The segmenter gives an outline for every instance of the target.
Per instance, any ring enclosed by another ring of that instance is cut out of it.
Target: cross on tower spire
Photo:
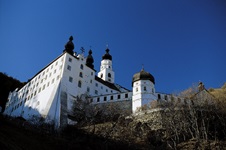
[[[80,49],[82,54],[84,54],[85,50],[84,47],[81,47]]]

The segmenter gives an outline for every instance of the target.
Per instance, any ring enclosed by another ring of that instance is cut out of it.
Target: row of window
[[[21,90],[18,94],[19,95],[20,95],[20,98],[23,98],[24,95],[29,93],[29,91],[31,91],[37,87],[40,85],[38,84],[43,84],[43,82],[49,78],[54,74],[57,72],[56,68],[53,72],[49,72],[49,74],[47,75],[44,74],[45,70],[42,74],[46,76],[42,76],[44,77],[39,81],[41,82],[33,83],[35,82],[40,78],[41,74],[32,81],[30,83],[29,82],[27,86],[22,89]],[[58,75],[57,78],[58,80],[60,77],[60,75]],[[19,94],[22,94],[22,97],[21,95]]]
[[[145,85],[143,88],[144,91],[147,91],[147,87]],[[139,91],[137,86],[136,91],[137,93]],[[152,87],[152,93],[154,93],[154,89]]]
[[[108,73],[108,77],[111,78],[111,73]],[[103,73],[101,73],[101,78],[103,78]]]
[[[124,98],[128,98],[128,94],[127,92],[124,96]],[[112,96],[114,95],[110,96],[110,100],[114,100],[114,96]],[[121,99],[121,95],[117,95],[117,99]],[[103,101],[107,101],[107,97],[105,96],[103,100]],[[100,102],[100,97],[98,97],[96,102]],[[93,102],[93,99],[91,99],[91,102]]]
[[[71,66],[69,64],[67,67],[67,70],[71,71]],[[83,73],[81,72],[79,72],[79,77],[83,78]],[[93,75],[93,72],[91,72],[91,75]],[[81,65],[82,67],[83,70],[83,65]]]

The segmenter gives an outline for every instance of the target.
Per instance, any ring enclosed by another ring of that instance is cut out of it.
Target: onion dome
[[[154,84],[155,84],[155,80],[153,76],[149,73],[145,71],[144,70],[143,68],[141,71],[135,74],[134,74],[132,83],[133,83],[140,80],[149,80]]]
[[[109,50],[107,47],[106,52],[107,53],[102,56],[102,60],[107,60],[105,59],[112,60],[112,57],[109,53],[110,50]]]
[[[74,51],[73,53],[74,45],[72,41],[73,41],[73,36],[70,36],[69,41],[66,43],[64,53],[66,51],[67,52],[72,55],[73,55]]]
[[[92,51],[90,48],[89,53],[89,54],[86,59],[86,64],[89,68],[94,69],[94,64],[93,66],[94,60],[92,56]]]

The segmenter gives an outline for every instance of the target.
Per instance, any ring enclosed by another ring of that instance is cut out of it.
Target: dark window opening
[[[112,78],[111,77],[111,74],[109,73],[108,72],[108,77]]]
[[[80,87],[81,89],[82,83],[80,80],[78,83],[78,87]]]
[[[158,95],[158,99],[161,99],[161,95],[159,93]]]

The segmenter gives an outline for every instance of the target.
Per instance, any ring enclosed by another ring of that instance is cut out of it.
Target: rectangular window
[[[71,77],[69,77],[69,82],[73,82],[73,78]]]
[[[57,80],[61,77],[58,75],[57,78]]]
[[[96,83],[96,87],[98,87],[98,83]]]
[[[118,99],[120,99],[121,95],[118,95]]]
[[[69,57],[69,60],[67,61],[72,62],[72,58]]]
[[[71,70],[71,66],[69,65],[68,64],[67,68],[70,72]]]
[[[42,91],[43,90],[45,89],[45,84],[44,83]]]
[[[107,101],[107,97],[104,97],[104,101]]]
[[[99,91],[95,90],[95,94],[98,94],[98,92]]]
[[[47,88],[49,85],[49,81],[47,84]]]
[[[54,71],[54,75],[56,72],[56,68]]]
[[[110,99],[113,100],[113,96],[111,96]]]
[[[125,94],[125,98],[128,98],[128,94]]]
[[[55,79],[53,77],[52,82],[53,85]]]
[[[101,101],[100,100],[99,96],[97,99],[97,102]]]

